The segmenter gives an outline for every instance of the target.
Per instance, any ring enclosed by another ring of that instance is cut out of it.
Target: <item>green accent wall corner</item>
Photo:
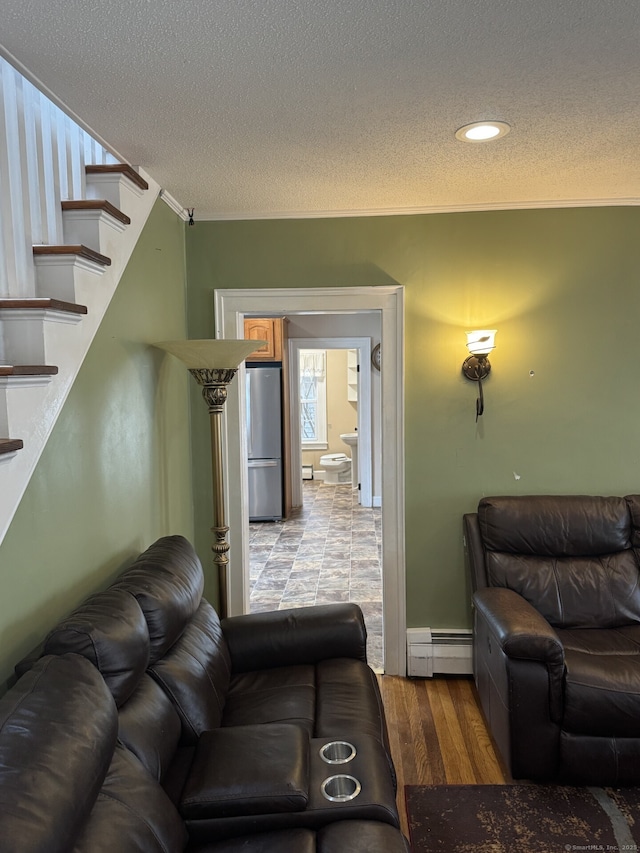
[[[184,223],[163,202],[156,203],[0,549],[0,682],[7,682],[17,661],[41,641],[51,626],[89,594],[103,587],[158,536],[177,532],[193,539],[193,523],[188,386],[189,374],[176,362],[150,345],[155,341],[185,336],[186,327]]]

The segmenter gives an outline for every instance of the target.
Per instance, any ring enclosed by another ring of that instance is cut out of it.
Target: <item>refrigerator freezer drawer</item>
[[[280,459],[263,459],[261,460],[249,460],[248,467],[249,507],[249,521],[272,520],[280,520],[282,516],[282,468]]]

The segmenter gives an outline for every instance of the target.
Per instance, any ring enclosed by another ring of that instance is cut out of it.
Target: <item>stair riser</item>
[[[54,257],[35,257],[36,273],[36,292],[39,297],[49,297],[80,304],[87,304],[86,297],[87,292],[92,293],[94,289],[100,286],[100,280],[106,270],[103,266],[93,261],[75,256],[58,256]]]
[[[4,364],[53,364],[60,347],[67,345],[70,334],[69,326],[75,326],[82,321],[84,315],[71,315],[67,313],[51,311],[0,311],[1,332],[0,343],[0,358]]]
[[[64,211],[63,218],[64,239],[66,244],[81,244],[109,257],[117,252],[117,239],[127,226],[103,211]]]
[[[145,192],[121,175],[99,174],[86,176],[86,198],[97,200],[105,199],[129,217],[135,216],[139,200]]]

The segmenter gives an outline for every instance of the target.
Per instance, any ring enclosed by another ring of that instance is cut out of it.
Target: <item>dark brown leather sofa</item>
[[[355,605],[335,605],[220,619],[204,598],[202,568],[188,540],[176,536],[159,539],[110,588],[93,596],[50,632],[40,650],[17,668],[21,678],[0,701],[0,841],[3,853],[150,851],[208,853],[339,853],[408,853],[395,806],[395,783],[382,705],[375,675],[366,664],[366,635],[361,613]],[[329,764],[321,755],[322,747],[337,740],[353,744],[355,755],[345,764]],[[335,775],[352,776],[361,784],[360,792],[351,800],[340,799],[352,790],[344,780],[326,790],[335,800],[322,795],[323,781]]]
[[[464,515],[465,544],[474,591],[474,672],[482,706],[494,738],[512,777],[596,785],[640,785],[640,496],[623,497],[553,496],[487,497],[480,501],[477,513]]]

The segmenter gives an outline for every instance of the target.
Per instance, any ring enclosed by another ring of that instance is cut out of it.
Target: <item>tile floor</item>
[[[334,602],[351,601],[358,603],[363,611],[368,634],[368,658],[370,665],[379,670],[383,668],[381,555],[381,509],[360,507],[350,484],[330,485],[314,479],[303,483],[303,506],[284,522],[255,522],[250,524],[250,606],[252,612]]]

